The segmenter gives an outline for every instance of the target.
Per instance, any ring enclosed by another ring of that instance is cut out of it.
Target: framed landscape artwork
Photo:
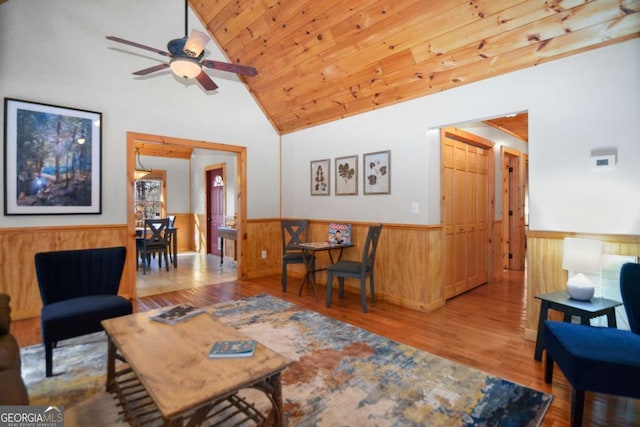
[[[310,178],[311,184],[311,195],[330,195],[330,160],[328,159],[311,161],[311,174]]]
[[[364,179],[363,188],[363,192],[365,195],[370,194],[390,194],[390,150],[364,154],[363,157],[363,175]]]
[[[5,97],[4,194],[4,215],[101,214],[101,113],[20,100]]]
[[[358,159],[357,154],[352,156],[340,157],[335,159],[335,195],[358,195],[357,181]]]

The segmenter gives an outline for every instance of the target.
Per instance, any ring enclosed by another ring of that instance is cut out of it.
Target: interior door
[[[515,150],[503,146],[502,153],[502,166],[503,210],[502,215],[503,219],[502,236],[503,245],[502,252],[503,268],[511,270],[524,270],[525,258],[524,204],[521,196],[523,192],[524,184],[521,180],[521,153]],[[524,180],[526,183],[526,174]]]
[[[207,253],[219,256],[221,255],[221,250],[218,235],[218,227],[225,225],[225,199],[224,176],[224,168],[215,168],[206,171],[207,191]]]
[[[450,298],[488,281],[489,261],[489,233],[491,197],[490,178],[490,168],[491,150],[482,145],[487,143],[481,138],[456,129],[445,129],[442,133],[442,212],[444,236],[444,297]]]

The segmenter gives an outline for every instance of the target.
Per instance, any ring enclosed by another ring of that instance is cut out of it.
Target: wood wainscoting
[[[12,228],[6,229],[0,229],[0,250],[2,254],[2,267],[0,273],[0,292],[9,294],[11,298],[12,318],[21,319],[39,316],[42,306],[35,268],[34,258],[36,253],[41,252],[62,250],[117,246],[127,246],[129,238],[127,227],[124,223],[120,225],[106,225]],[[128,298],[133,295],[135,281],[131,282],[127,274],[123,274],[120,289],[120,294]],[[124,269],[131,268],[128,261],[136,259],[129,257]]]
[[[375,283],[376,298],[401,306],[421,311],[430,312],[444,306],[444,298],[442,276],[442,227],[399,224],[384,224],[376,252]],[[352,226],[352,242],[355,246],[344,251],[344,259],[361,260],[362,252],[370,223],[350,222]],[[310,225],[310,239],[314,241],[327,241],[329,221],[311,220]],[[345,287],[351,288],[355,292],[359,292],[359,282],[355,280],[345,280]],[[319,254],[317,261],[317,267],[325,266],[329,262],[325,254]],[[326,272],[320,272],[317,276],[318,284],[326,284]],[[337,288],[337,279],[332,285]],[[300,277],[303,270],[299,267]]]
[[[375,279],[376,297],[394,304],[426,312],[430,312],[444,305],[444,297],[442,285],[441,227],[397,224],[384,224],[377,251]],[[242,238],[243,273],[248,278],[263,277],[272,274],[280,274],[282,266],[282,243],[280,219],[247,220],[247,229]],[[352,241],[355,246],[344,251],[344,259],[360,260],[369,224],[344,221],[332,221],[310,220],[310,241],[326,241],[328,237],[328,227],[330,222],[352,223]],[[305,268],[301,265],[289,265],[288,276],[302,280]],[[327,280],[325,271],[317,272],[316,279],[322,293]],[[320,253],[317,260],[317,268],[325,267],[329,262],[327,254]],[[354,280],[347,280],[344,285],[359,293],[359,283]],[[298,284],[290,280],[289,292],[297,292],[299,288]],[[261,256],[264,249],[268,253],[265,260]],[[324,300],[324,295],[319,295],[320,300]],[[310,292],[306,288],[302,292]]]
[[[490,267],[490,282],[501,280],[503,276],[504,269],[502,259],[503,236],[502,231],[502,220],[494,220],[493,223],[490,247],[491,248],[490,259],[491,264]]]
[[[176,216],[174,226],[178,228],[178,240],[177,238],[178,246],[178,253],[188,251],[194,251],[195,246],[194,241],[194,233],[192,232],[194,229],[194,215],[187,213],[169,213]]]
[[[597,239],[603,241],[603,254],[640,256],[640,235],[613,235],[559,232],[535,231],[527,231],[527,312],[526,325],[524,334],[526,339],[535,341],[537,332],[537,326],[540,307],[540,301],[536,299],[534,295],[566,289],[567,272],[562,269],[562,261],[563,239],[567,237],[576,237]]]
[[[15,319],[20,319],[38,316],[42,307],[35,273],[34,254],[43,251],[124,245],[130,250],[119,292],[124,296],[130,298],[135,296],[135,256],[131,255],[135,250],[135,235],[126,224],[110,225],[39,227],[0,229],[0,247],[3,251],[0,291],[12,296],[12,314]],[[375,281],[377,298],[401,306],[425,312],[432,312],[445,304],[443,288],[442,227],[438,225],[384,224],[377,251]],[[282,248],[280,218],[246,220],[246,229],[240,233],[238,278],[245,280],[281,273]],[[192,244],[197,248],[199,237],[203,232],[201,215],[187,214],[177,214],[176,223],[180,230],[179,245],[181,249]],[[354,247],[346,250],[344,259],[360,260],[364,243],[370,223],[351,223]],[[327,241],[329,221],[310,220],[310,239],[318,241]],[[499,262],[499,227],[494,227],[492,263]],[[289,275],[301,279],[305,270],[300,264],[289,267]],[[322,291],[326,281],[326,273],[321,272],[316,276]],[[359,293],[358,281],[346,280],[346,286]],[[326,266],[328,262],[324,254],[319,254],[318,267]],[[297,292],[298,286],[292,284],[291,291]],[[262,250],[267,252],[266,258],[262,258]]]

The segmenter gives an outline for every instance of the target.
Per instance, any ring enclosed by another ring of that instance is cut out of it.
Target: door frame
[[[237,161],[236,188],[236,206],[238,213],[237,227],[238,231],[238,237],[236,241],[238,256],[237,263],[238,279],[244,279],[247,275],[244,260],[243,244],[246,237],[243,231],[247,228],[247,147],[214,142],[210,142],[135,132],[127,132],[127,256],[124,274],[129,282],[135,284],[136,280],[135,256],[136,252],[134,204],[133,199],[133,191],[135,163],[135,146],[136,142],[142,143],[161,144],[202,149],[235,153]],[[137,291],[136,286],[132,286],[131,297],[136,299]]]
[[[515,149],[503,146],[501,150],[502,192],[502,247],[501,256],[503,268],[516,271],[524,270],[525,259],[524,204],[523,191],[527,177],[523,170],[523,153]],[[514,173],[510,173],[507,168],[514,167]],[[510,215],[515,221],[515,227],[510,220]]]

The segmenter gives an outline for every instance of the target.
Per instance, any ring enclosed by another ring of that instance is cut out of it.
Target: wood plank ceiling
[[[503,131],[525,142],[528,142],[528,112],[522,113],[483,121],[488,125]]]
[[[191,7],[230,61],[255,67],[259,76],[243,78],[255,98],[278,131],[284,134],[414,98],[420,97],[491,77],[640,36],[640,0],[441,0],[188,0]]]

